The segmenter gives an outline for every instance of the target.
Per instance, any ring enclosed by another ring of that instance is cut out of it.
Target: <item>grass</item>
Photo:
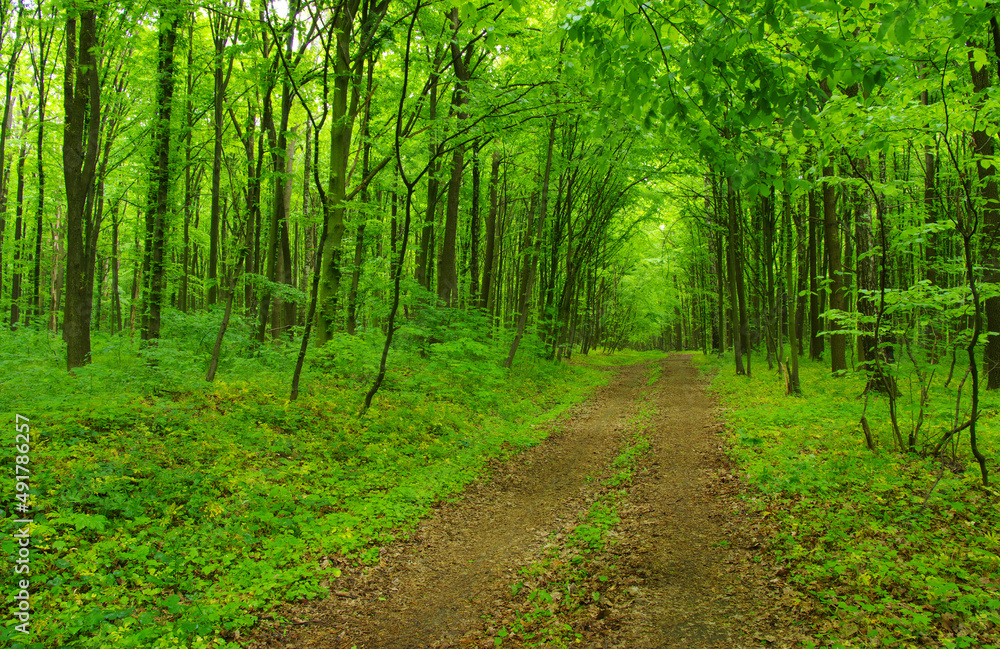
[[[187,316],[172,311],[159,347],[142,349],[126,337],[97,337],[93,363],[69,376],[63,368],[59,340],[42,331],[0,332],[1,408],[10,423],[3,463],[14,465],[14,415],[30,418],[30,498],[34,521],[30,528],[30,635],[19,633],[10,615],[0,627],[0,645],[18,648],[64,647],[233,648],[237,631],[244,631],[280,602],[320,596],[334,584],[344,563],[375,560],[380,546],[403,534],[438,500],[452,496],[480,473],[489,458],[537,443],[545,428],[531,425],[560,413],[602,379],[594,369],[542,361],[533,336],[526,336],[512,371],[502,369],[506,339],[487,340],[475,322],[455,322],[428,310],[421,332],[403,332],[390,360],[390,375],[371,411],[360,419],[356,414],[380,353],[379,337],[337,337],[320,352],[311,351],[302,397],[294,403],[286,399],[296,345],[255,347],[238,317],[229,332],[219,380],[209,385],[201,379],[220,313]],[[5,480],[0,549],[12,561],[16,554],[14,481]],[[0,581],[10,608],[20,575],[4,569]]]
[[[885,397],[872,395],[865,409],[863,372],[832,378],[828,366],[806,361],[801,365],[802,397],[785,397],[781,378],[757,364],[755,378],[736,377],[730,362],[697,357],[708,370],[718,371],[712,385],[720,400],[733,455],[757,494],[753,503],[762,519],[773,517],[777,533],[772,558],[787,568],[790,602],[810,623],[811,646],[854,647],[995,647],[1000,625],[1000,503],[996,490],[982,486],[977,464],[969,456],[967,430],[936,459],[929,452],[955,423],[956,403],[961,424],[968,415],[970,387],[966,384],[959,402],[958,375],[945,387],[948,366],[922,365],[925,377],[935,372],[914,450],[900,450],[894,444]],[[912,365],[895,368],[901,392],[899,408],[904,440],[920,419],[920,380]],[[981,391],[980,445],[995,475],[997,467],[1000,397]],[[859,421],[864,413],[871,424],[877,450],[867,450]]]

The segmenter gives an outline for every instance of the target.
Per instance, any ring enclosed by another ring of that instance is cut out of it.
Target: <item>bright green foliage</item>
[[[479,473],[487,458],[537,443],[544,433],[528,424],[558,413],[598,379],[596,372],[540,361],[530,348],[511,373],[497,370],[504,340],[491,344],[461,322],[435,323],[428,313],[428,330],[450,325],[454,334],[447,345],[430,344],[425,361],[416,352],[400,352],[407,368],[386,387],[378,408],[357,419],[358,394],[377,358],[377,345],[346,336],[327,344],[307,380],[308,388],[296,403],[286,400],[288,355],[273,349],[255,359],[231,349],[223,378],[212,385],[190,377],[199,375],[204,353],[173,341],[172,334],[183,333],[190,342],[206,316],[175,317],[155,356],[142,363],[126,340],[117,338],[98,352],[94,363],[68,377],[39,337],[25,355],[26,332],[0,338],[0,361],[6,378],[3,411],[28,415],[32,420],[33,606],[47,613],[33,618],[32,637],[44,647],[223,647],[236,629],[248,627],[278,602],[315,597],[337,578],[344,561],[374,561],[381,545],[402,534],[437,501],[458,491]],[[8,626],[0,630],[3,645],[19,639]],[[6,556],[17,551],[8,535],[0,548]],[[14,592],[9,571],[2,581],[5,592]],[[0,523],[8,530],[13,517],[5,513]]]
[[[880,449],[874,454],[867,450],[858,423],[864,401],[857,398],[865,386],[863,376],[834,380],[823,367],[805,361],[800,368],[804,385],[810,386],[808,399],[788,399],[778,380],[747,380],[720,371],[712,384],[722,401],[733,452],[749,482],[760,491],[752,503],[761,519],[777,520],[773,559],[787,568],[790,603],[803,615],[816,611],[813,635],[822,646],[897,646],[990,647],[1000,627],[1000,538],[995,533],[1000,520],[995,491],[982,487],[967,456],[942,462],[891,452],[891,434],[886,426],[873,428]],[[991,392],[983,407],[982,429],[987,453],[994,453],[1000,403]],[[951,412],[931,408],[925,424],[938,433],[951,425],[954,405]],[[949,389],[937,389],[955,399],[955,382]]]

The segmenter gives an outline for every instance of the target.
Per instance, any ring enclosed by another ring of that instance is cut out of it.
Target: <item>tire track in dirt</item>
[[[334,597],[281,610],[281,615],[300,622],[293,625],[259,628],[251,647],[402,649],[425,647],[471,646],[470,636],[479,630],[482,616],[494,612],[495,604],[517,579],[517,569],[535,560],[549,531],[574,521],[593,483],[586,478],[599,474],[615,455],[624,432],[623,422],[637,411],[637,398],[646,385],[649,368],[642,364],[610,369],[616,376],[555,426],[549,437],[538,445],[493,468],[487,480],[472,484],[458,502],[441,504],[433,516],[423,521],[409,540],[383,548],[378,565],[369,568],[343,567],[344,574],[333,583]]]
[[[706,393],[707,380],[690,363],[688,355],[674,355],[661,362],[662,372],[652,391],[656,414],[646,433],[652,447],[643,471],[632,483],[628,508],[623,508],[621,526],[632,533],[625,532],[623,571],[644,576],[642,583],[632,589],[631,611],[610,646],[640,649],[723,647],[742,646],[742,607],[734,597],[737,581],[724,562],[725,550],[732,542],[718,520],[724,517],[717,499],[706,487],[727,464],[716,434],[718,427],[713,415],[714,404]]]
[[[614,378],[552,427],[548,439],[504,462],[495,462],[484,479],[471,485],[458,501],[439,505],[408,539],[383,548],[376,566],[362,567],[340,564],[344,574],[331,585],[332,596],[322,601],[286,606],[278,612],[295,624],[261,624],[249,648],[402,649],[494,646],[492,621],[508,619],[516,607],[510,587],[519,581],[518,569],[538,561],[550,532],[572,529],[596,492],[600,476],[636,430],[625,423],[652,404],[652,417],[640,425],[650,444],[618,509],[620,521],[611,533],[616,541],[593,561],[617,566],[601,597],[601,604],[572,612],[569,621],[587,649],[728,649],[793,646],[770,635],[794,623],[776,612],[782,583],[766,560],[766,538],[756,539],[757,524],[740,497],[747,492],[726,455],[707,384],[687,355],[674,355],[658,362],[659,376],[651,387],[647,381],[654,364],[609,368]],[[502,647],[522,646],[508,637]]]

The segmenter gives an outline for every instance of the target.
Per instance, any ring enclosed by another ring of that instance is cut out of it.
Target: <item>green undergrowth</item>
[[[475,323],[432,322],[423,333],[404,335],[390,357],[390,375],[366,417],[356,415],[377,364],[380,338],[339,336],[311,357],[299,400],[288,402],[288,384],[297,345],[256,347],[242,336],[237,317],[216,383],[202,381],[207,356],[203,341],[210,338],[218,320],[174,314],[158,348],[142,350],[126,337],[96,338],[94,362],[69,377],[63,368],[58,339],[39,332],[0,333],[1,402],[9,425],[3,458],[12,466],[14,413],[30,418],[31,554],[30,562],[31,634],[17,633],[8,614],[0,628],[0,646],[101,648],[234,647],[237,630],[245,631],[278,602],[317,597],[333,586],[344,562],[374,561],[380,546],[403,534],[438,501],[456,493],[481,472],[490,457],[506,455],[538,442],[546,427],[532,426],[563,411],[602,379],[595,370],[544,361],[535,336],[526,336],[512,371],[501,368],[507,339],[490,340],[473,332]],[[6,480],[1,516],[4,563],[18,552],[13,536],[14,479]],[[16,591],[13,571],[5,569],[0,579],[8,608]]]
[[[865,378],[861,372],[832,378],[827,366],[805,361],[801,366],[802,397],[785,397],[782,379],[758,366],[755,378],[735,377],[731,363],[701,359],[702,364],[718,370],[712,386],[720,399],[733,455],[758,495],[751,504],[759,510],[759,521],[773,520],[777,535],[773,559],[788,568],[786,603],[812,619],[812,646],[857,647],[995,647],[1000,629],[1000,502],[996,490],[982,486],[978,467],[969,452],[967,430],[936,459],[929,453],[941,436],[954,426],[958,377],[946,388],[943,378],[933,385],[915,451],[895,451],[885,396],[871,396],[867,410],[877,450],[868,451],[859,422],[863,412]],[[983,392],[978,438],[996,479],[1000,400],[995,393]],[[919,418],[919,382],[901,370],[899,406],[904,440]],[[970,386],[966,385],[959,411],[967,410]]]
[[[512,642],[528,647],[568,647],[583,640],[582,624],[600,614],[603,591],[618,568],[604,561],[602,555],[613,540],[609,534],[619,522],[618,502],[626,496],[640,459],[651,447],[642,430],[654,414],[648,405],[639,414],[626,422],[626,428],[633,431],[625,446],[607,468],[594,500],[576,523],[550,534],[542,558],[520,570],[520,580],[511,586],[517,613],[511,620],[495,620],[494,646],[507,646]]]

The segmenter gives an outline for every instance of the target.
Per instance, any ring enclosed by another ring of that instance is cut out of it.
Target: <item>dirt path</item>
[[[472,485],[458,502],[443,504],[405,541],[383,548],[378,564],[369,568],[345,567],[331,598],[282,611],[297,624],[260,627],[251,647],[406,649],[422,647],[493,647],[493,631],[488,620],[502,619],[511,602],[511,586],[518,581],[518,569],[537,560],[550,533],[568,527],[586,507],[605,470],[632,432],[625,423],[643,406],[655,413],[646,430],[651,446],[619,510],[621,521],[614,532],[619,540],[612,548],[617,583],[608,584],[609,597],[593,626],[587,621],[587,646],[633,648],[768,646],[751,635],[762,619],[747,603],[761,597],[768,570],[751,560],[755,544],[725,483],[732,483],[703,379],[683,355],[656,363],[611,369],[615,378],[557,424],[545,442],[493,468],[490,479]],[[659,373],[655,384],[648,385],[651,372]]]

